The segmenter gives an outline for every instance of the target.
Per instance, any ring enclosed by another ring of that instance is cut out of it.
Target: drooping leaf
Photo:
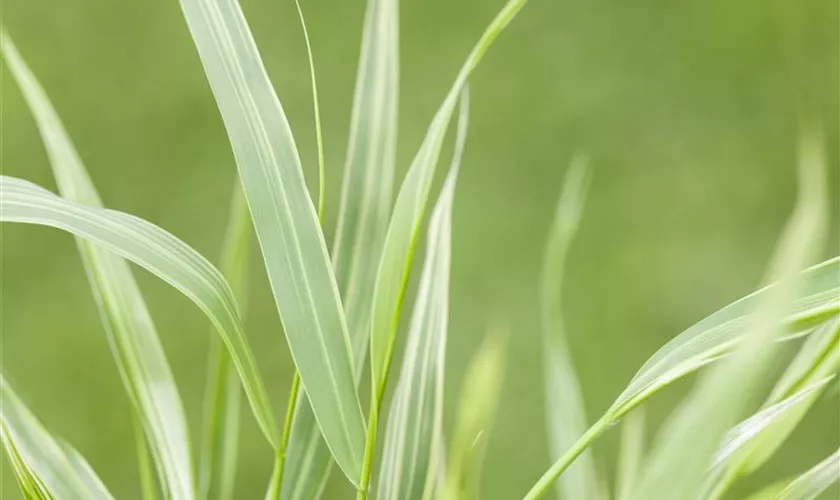
[[[478,497],[478,482],[488,435],[495,415],[502,386],[505,361],[505,345],[498,335],[486,338],[469,364],[462,384],[456,422],[450,449],[450,453],[446,469],[446,477],[440,498],[444,500],[471,500]]]
[[[242,328],[236,303],[229,286],[219,271],[193,249],[174,236],[154,225],[137,217],[120,212],[82,205],[68,201],[30,182],[6,176],[0,176],[0,221],[42,225],[64,230],[104,248],[148,270],[173,286],[194,302],[208,317],[224,340],[259,425],[269,442],[276,447],[279,441],[277,430],[267,394]]]
[[[462,67],[454,83],[434,117],[400,188],[389,224],[381,260],[378,267],[374,292],[370,345],[371,351],[371,373],[375,397],[380,397],[386,381],[386,377],[398,326],[401,307],[418,234],[425,210],[432,181],[450,119],[459,96],[470,74],[492,43],[522,8],[528,0],[509,0],[486,29]]]
[[[388,415],[384,447],[379,474],[377,498],[384,500],[423,500],[433,498],[438,473],[442,432],[444,374],[449,302],[449,283],[451,252],[451,216],[455,185],[468,127],[468,95],[465,87],[461,105],[454,157],[450,170],[432,214],[428,231],[426,257],[408,335],[401,373]]]
[[[786,486],[778,496],[776,500],[814,500],[823,492],[840,479],[840,450],[834,453],[801,475]]]
[[[241,403],[241,389],[237,373],[219,337],[213,335],[209,349],[209,372],[205,391],[204,412],[204,430],[199,467],[199,498],[204,499],[212,498],[222,500],[232,499],[238,451],[239,423]],[[249,261],[252,233],[250,214],[237,178],[234,189],[223,247],[220,268],[240,306],[243,314],[246,306]]]
[[[72,447],[60,440],[53,438],[17,395],[4,377],[0,374],[0,436],[17,478],[25,497],[41,499],[84,499],[97,500],[114,499],[83,457]]]
[[[166,496],[175,500],[190,500],[195,498],[192,465],[186,421],[181,400],[153,321],[127,263],[110,252],[82,239],[77,239],[78,248],[122,379],[141,426],[148,440]],[[42,136],[60,193],[68,200],[96,207],[103,206],[90,178],[48,97],[17,51],[10,38],[3,31],[1,47],[8,66],[21,89]]]
[[[376,270],[391,208],[397,131],[398,57],[398,2],[394,0],[369,0],[364,24],[362,44],[350,128],[350,133],[338,219],[332,253],[332,261],[346,316],[355,364],[355,381],[357,385],[367,354],[371,305]],[[305,391],[299,391],[290,441],[287,449],[281,496],[282,500],[317,500],[321,495],[333,463],[328,449],[319,431]]]
[[[770,281],[781,281],[762,300],[751,317],[741,343],[730,357],[723,361],[702,378],[687,399],[664,425],[658,436],[638,486],[630,497],[635,500],[666,500],[676,498],[689,498],[698,488],[718,443],[724,434],[736,421],[754,398],[766,369],[773,361],[777,347],[774,341],[795,298],[796,279],[812,253],[820,248],[826,204],[822,143],[807,135],[803,141],[799,166],[800,187],[796,208],[782,236],[769,271]]]
[[[289,347],[320,429],[333,456],[351,482],[358,483],[365,437],[365,425],[354,382],[354,366],[348,333],[336,283],[316,211],[306,187],[299,155],[286,116],[270,82],[238,0],[181,0],[181,5],[228,133],[275,300]]]
[[[541,299],[547,427],[551,457],[553,461],[564,454],[585,431],[587,426],[584,401],[566,338],[561,292],[567,255],[578,226],[589,183],[586,161],[580,157],[574,160],[567,172],[544,256]],[[585,498],[595,500],[599,497],[596,472],[591,453],[587,449],[578,459],[558,480],[558,492],[561,499]]]

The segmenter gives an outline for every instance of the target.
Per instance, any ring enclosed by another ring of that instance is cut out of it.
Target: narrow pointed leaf
[[[33,498],[84,499],[96,500],[113,498],[91,467],[77,451],[62,441],[53,438],[17,395],[4,377],[0,374],[0,436],[25,496]]]
[[[492,43],[522,8],[528,0],[509,0],[485,31],[463,65],[454,83],[434,117],[419,150],[411,164],[399,191],[389,225],[376,277],[371,324],[371,370],[373,385],[378,393],[382,391],[398,325],[401,307],[418,234],[425,210],[432,181],[439,158],[447,128],[459,96],[470,74]]]
[[[585,431],[587,426],[584,401],[567,343],[562,307],[561,292],[567,255],[578,226],[589,183],[587,168],[584,158],[576,158],[567,172],[545,253],[542,276],[543,281],[541,298],[547,427],[551,457],[553,461],[563,455]],[[597,479],[591,452],[587,450],[566,471],[558,480],[558,492],[561,499],[585,498],[594,500],[599,498]]]
[[[460,111],[454,158],[450,170],[432,214],[428,231],[426,257],[408,335],[401,373],[388,415],[384,447],[379,474],[377,498],[384,500],[418,500],[431,499],[436,486],[442,436],[444,373],[448,317],[451,250],[451,216],[455,185],[466,136],[468,119],[468,99],[465,88]]]
[[[236,371],[219,337],[212,336],[209,351],[209,374],[205,393],[204,432],[199,465],[199,498],[204,499],[212,498],[222,500],[232,499],[238,451],[239,423],[241,400],[241,389]],[[251,221],[246,202],[237,178],[232,199],[221,259],[221,269],[239,303],[243,315],[246,307],[249,259],[251,236]]]
[[[0,221],[42,225],[64,230],[107,249],[139,265],[169,283],[193,301],[209,318],[223,339],[235,365],[257,421],[270,443],[276,447],[279,440],[269,400],[243,331],[234,297],[221,273],[197,252],[174,236],[156,226],[137,217],[115,211],[82,205],[68,201],[30,182],[0,175]]]
[[[488,436],[496,412],[503,381],[505,358],[504,344],[497,335],[486,338],[468,366],[461,389],[458,411],[446,471],[446,477],[440,498],[444,500],[470,500],[478,498],[478,483]]]
[[[807,471],[787,485],[783,491],[778,495],[777,500],[814,500],[823,492],[840,479],[840,450],[834,453]]]
[[[346,316],[355,364],[355,381],[357,385],[367,356],[372,298],[376,271],[391,209],[397,132],[398,84],[398,35],[399,25],[397,0],[368,0],[350,127],[350,135],[343,179],[338,219],[332,252],[332,261]],[[282,500],[315,500],[319,498],[333,464],[329,451],[319,431],[305,392],[300,391],[288,449],[281,493]]]
[[[796,208],[782,236],[769,272],[772,281],[782,281],[761,302],[752,316],[742,341],[731,357],[723,361],[698,382],[697,386],[660,431],[638,486],[630,497],[635,500],[667,500],[675,498],[689,498],[698,488],[718,443],[724,434],[736,421],[755,395],[762,377],[776,354],[775,338],[782,326],[795,296],[796,279],[812,253],[819,249],[825,216],[824,167],[821,142],[808,135],[803,142],[799,166],[800,188]]]
[[[345,318],[317,214],[305,184],[300,160],[287,119],[267,75],[254,41],[237,0],[181,0],[181,5],[227,130],[287,341],[320,429],[336,461],[351,482],[358,483],[364,442],[365,426],[354,382],[353,361]]]
[[[162,474],[160,481],[169,498],[189,500],[194,498],[191,456],[186,421],[181,400],[152,319],[127,263],[110,252],[82,239],[76,240],[122,380],[150,445],[152,455],[158,463],[157,470]],[[45,93],[17,51],[11,40],[4,32],[2,38],[3,53],[13,76],[20,86],[44,141],[60,193],[69,200],[101,208],[101,201],[72,143]]]

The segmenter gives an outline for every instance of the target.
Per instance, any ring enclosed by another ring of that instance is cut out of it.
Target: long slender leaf
[[[461,103],[454,158],[448,175],[433,211],[428,231],[426,257],[408,335],[402,370],[389,412],[376,498],[393,500],[432,499],[436,484],[441,450],[437,448],[442,442],[443,390],[449,299],[449,282],[451,251],[451,214],[456,181],[468,127],[468,95],[466,87]]]
[[[6,176],[0,176],[0,221],[43,225],[63,230],[103,247],[141,266],[169,283],[193,301],[209,318],[224,340],[241,380],[260,428],[272,445],[277,446],[279,439],[269,400],[243,331],[234,297],[221,273],[197,252],[171,234],[144,220],[124,213],[82,205],[68,201],[30,182]]]
[[[486,338],[469,364],[462,386],[456,422],[446,470],[446,477],[440,498],[444,500],[470,500],[478,497],[478,482],[489,430],[495,416],[503,381],[505,358],[504,344],[498,335]]]
[[[542,278],[542,316],[547,428],[552,459],[557,459],[570,448],[586,429],[585,406],[566,339],[561,293],[567,255],[578,226],[589,183],[586,161],[579,157],[571,165],[566,175],[550,235],[545,251]],[[558,496],[563,499],[585,498],[594,500],[600,497],[591,451],[586,450],[558,481]]]
[[[91,467],[77,451],[62,441],[53,438],[17,395],[4,377],[0,374],[0,438],[9,457],[22,490],[27,498],[87,499],[94,500],[113,498]]]
[[[389,224],[381,260],[377,272],[371,323],[371,372],[373,385],[378,397],[384,386],[399,320],[400,311],[419,230],[425,210],[431,185],[448,125],[459,95],[466,84],[468,77],[492,43],[522,8],[528,0],[509,0],[486,29],[462,67],[454,83],[435,116],[401,186]]]
[[[209,373],[206,389],[204,416],[204,429],[199,468],[199,497],[203,499],[214,498],[225,500],[232,498],[235,479],[236,461],[238,453],[239,421],[241,405],[241,389],[236,371],[231,364],[230,357],[219,338],[214,335],[209,346]],[[221,259],[221,269],[240,305],[243,316],[246,305],[249,261],[252,233],[250,214],[237,178],[233,193]]]
[[[813,500],[832,485],[840,480],[840,450],[834,453],[807,471],[787,485],[783,491],[778,495],[777,500]]]
[[[715,465],[704,482],[701,498],[712,500],[720,498],[738,477],[752,472],[765,463],[784,442],[815,402],[840,365],[840,318],[827,322],[808,338],[763,405],[762,410],[729,432],[727,441],[718,452]]]
[[[355,380],[358,385],[367,354],[374,281],[391,209],[397,132],[398,82],[398,2],[394,0],[368,0],[353,107],[338,219],[332,252],[332,260],[345,311],[355,364]],[[281,493],[282,500],[315,500],[321,496],[333,462],[317,426],[305,392],[300,391],[288,449]]]
[[[732,426],[754,396],[762,376],[774,357],[777,348],[773,341],[795,297],[794,291],[799,271],[808,261],[810,254],[818,249],[822,235],[825,212],[824,167],[821,142],[808,135],[802,143],[802,155],[799,163],[800,189],[796,208],[782,237],[770,268],[770,279],[782,281],[757,307],[741,343],[731,357],[717,366],[699,382],[698,386],[663,427],[643,473],[640,484],[630,498],[641,500],[664,500],[676,498],[689,498],[699,485],[718,442],[728,428]]]
[[[697,323],[674,338],[661,348],[645,363],[613,404],[608,413],[619,417],[631,409],[642,400],[674,381],[699,369],[733,351],[742,339],[752,311],[778,285],[774,284],[757,291],[725,307]],[[796,291],[797,295],[791,310],[784,319],[789,332],[811,331],[815,325],[840,312],[840,257],[835,257],[804,270],[800,279],[801,285]]]
[[[77,243],[106,332],[126,390],[150,445],[167,497],[177,500],[190,500],[194,498],[192,463],[185,415],[179,394],[151,316],[127,263],[106,250],[78,238]],[[32,111],[45,144],[60,193],[69,200],[101,208],[101,200],[58,116],[40,85],[25,63],[8,36],[3,31],[1,46],[8,66],[22,90],[26,101]]]
[[[622,429],[617,470],[616,492],[615,496],[616,500],[624,500],[629,497],[635,485],[643,463],[646,415],[644,408],[640,409],[630,414],[622,424]]]
[[[353,358],[342,306],[317,214],[306,187],[299,157],[290,128],[280,103],[272,87],[239,4],[236,0],[181,0],[181,5],[227,130],[287,341],[320,429],[336,461],[351,482],[357,483],[360,475],[365,426],[354,382]]]

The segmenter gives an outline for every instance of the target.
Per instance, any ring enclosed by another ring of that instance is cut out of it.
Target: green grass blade
[[[318,217],[305,184],[301,164],[288,122],[268,77],[237,0],[181,0],[181,5],[227,129],[273,293],[290,349],[319,426],[334,458],[350,481],[356,483],[360,475],[365,426],[354,382],[353,360],[343,311]]]
[[[16,394],[4,377],[0,374],[0,435],[25,496],[35,498],[80,499],[113,499],[113,497],[82,456],[67,444],[52,437]]]
[[[435,116],[401,186],[389,224],[381,260],[378,268],[374,293],[370,343],[371,353],[371,370],[373,386],[378,394],[384,388],[388,367],[399,322],[400,311],[419,230],[425,210],[431,185],[448,125],[460,94],[470,74],[492,43],[521,9],[528,0],[509,0],[485,31],[465,62],[454,83]]]
[[[185,415],[179,394],[151,316],[127,263],[105,250],[83,240],[77,239],[79,251],[126,390],[150,445],[152,457],[158,462],[157,470],[161,473],[160,482],[168,497],[177,500],[191,500],[195,498],[191,455]],[[21,57],[5,31],[1,36],[3,53],[12,74],[22,90],[45,144],[60,193],[69,200],[101,208],[101,201],[70,139],[44,91]]]
[[[777,500],[814,500],[823,492],[840,479],[840,450],[834,453],[810,469],[788,484],[782,492],[778,495]]]
[[[622,425],[617,471],[616,491],[615,498],[621,500],[628,498],[634,486],[643,464],[644,456],[646,414],[643,407],[628,416]]]
[[[629,498],[637,500],[667,500],[675,498],[689,498],[698,488],[719,442],[727,430],[733,425],[755,396],[762,378],[775,356],[777,348],[774,340],[795,297],[796,279],[812,253],[817,252],[823,235],[826,201],[822,143],[811,136],[805,136],[799,164],[800,184],[797,205],[782,236],[769,271],[770,281],[782,281],[760,303],[751,318],[742,342],[729,359],[724,360],[701,380],[688,398],[675,412],[660,432],[642,475],[639,486]]]
[[[350,135],[337,224],[332,253],[332,261],[344,306],[354,358],[357,385],[367,355],[374,281],[391,209],[397,132],[398,62],[398,2],[394,0],[368,0],[350,129]],[[320,497],[333,463],[329,452],[318,429],[305,392],[300,391],[287,455],[281,494],[282,500],[313,500]]]
[[[420,500],[431,499],[436,485],[441,450],[437,449],[442,439],[444,375],[448,317],[451,250],[451,217],[455,186],[468,128],[468,94],[465,88],[460,108],[457,138],[452,166],[433,210],[428,231],[426,257],[408,335],[402,370],[388,415],[384,448],[379,474],[377,498],[384,500]]]
[[[209,350],[209,372],[206,390],[204,416],[204,429],[199,468],[199,498],[227,500],[232,498],[235,479],[236,463],[238,452],[239,422],[241,402],[241,390],[237,374],[219,337],[213,335]],[[227,280],[244,316],[246,307],[249,260],[252,232],[250,216],[245,198],[237,179],[233,193],[221,259],[220,269]]]
[[[754,472],[772,456],[796,427],[823,391],[825,385],[834,375],[840,365],[840,320],[835,319],[827,322],[808,338],[765,402],[761,411],[731,431],[728,437],[729,446],[724,445],[718,452],[717,464],[705,482],[704,491],[708,492],[702,497],[711,500],[719,499],[737,478]]]
[[[221,273],[199,254],[173,235],[146,221],[124,213],[73,203],[29,182],[6,176],[0,176],[0,221],[43,225],[63,230],[103,247],[141,266],[169,283],[193,301],[210,319],[223,339],[236,367],[260,428],[272,445],[277,446],[279,439],[269,400],[243,331],[234,297]]]
[[[586,161],[582,158],[576,158],[567,172],[544,256],[541,299],[547,427],[551,457],[554,461],[565,453],[585,431],[587,425],[584,401],[567,343],[562,306],[561,291],[568,252],[578,227],[589,183]],[[596,472],[591,453],[586,450],[558,481],[559,498],[585,498],[595,500],[599,497]]]
[[[502,386],[505,361],[505,347],[503,342],[497,335],[486,338],[468,367],[462,386],[456,422],[446,469],[446,478],[441,496],[442,500],[470,500],[478,497],[478,482],[488,434],[496,411]]]
[[[618,418],[663,387],[684,376],[689,374],[730,353],[737,347],[743,337],[751,312],[778,286],[775,284],[764,288],[727,306],[697,323],[670,341],[656,352],[642,367],[614,403],[608,413]],[[802,273],[796,297],[790,310],[784,319],[788,332],[795,333],[809,331],[816,325],[840,312],[840,257],[835,257],[809,268]]]

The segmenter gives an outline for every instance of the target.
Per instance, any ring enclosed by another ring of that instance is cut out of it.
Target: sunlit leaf
[[[176,500],[194,499],[193,473],[186,421],[180,397],[151,316],[127,263],[110,252],[82,239],[77,239],[78,248],[122,379],[141,426],[147,436],[166,496]],[[60,193],[68,200],[97,207],[102,205],[94,186],[60,120],[40,85],[17,51],[10,38],[3,32],[1,45],[8,66],[22,90],[45,144]]]
[[[318,217],[306,186],[299,156],[286,116],[268,77],[238,0],[181,0],[181,5],[228,133],[279,314],[290,350],[318,424],[334,458],[351,482],[358,483],[365,438],[365,425],[354,382],[354,366],[345,318]]]
[[[210,319],[223,339],[235,365],[257,421],[268,440],[276,446],[279,440],[273,414],[260,376],[242,329],[236,303],[230,288],[220,272],[198,253],[173,235],[142,219],[120,212],[82,205],[68,201],[30,182],[0,175],[0,221],[32,224],[48,226],[66,231],[109,250],[143,267],[170,284],[192,300]]]
[[[840,480],[840,450],[834,453],[807,471],[787,485],[778,496],[776,500],[813,500],[832,485]]]
[[[376,492],[379,499],[402,500],[420,500],[433,498],[438,474],[442,433],[444,374],[448,321],[451,248],[451,216],[454,193],[459,166],[467,133],[468,100],[466,87],[461,102],[454,158],[450,170],[432,214],[427,237],[426,257],[408,335],[401,373],[389,411],[383,453]]]
[[[0,436],[22,490],[27,498],[84,499],[96,500],[113,498],[91,467],[77,451],[62,441],[54,439],[20,399],[2,375],[0,375]]]

